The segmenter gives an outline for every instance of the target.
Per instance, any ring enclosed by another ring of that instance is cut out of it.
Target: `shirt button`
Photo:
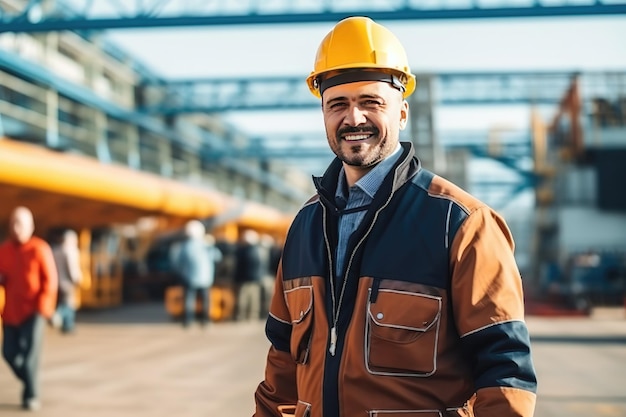
[[[384,316],[382,312],[378,312],[376,317],[378,318],[376,319],[382,319]]]

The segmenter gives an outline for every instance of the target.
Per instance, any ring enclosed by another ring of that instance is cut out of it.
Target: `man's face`
[[[331,87],[324,91],[322,99],[322,106],[326,132],[329,145],[332,151],[346,164],[354,167],[371,168],[392,153],[395,149],[399,140],[399,133],[406,125],[408,114],[408,103],[402,99],[402,93],[385,82],[373,81],[361,81]]]
[[[32,237],[34,230],[34,223],[32,214],[28,209],[21,207],[15,210],[12,215],[9,224],[9,233],[14,240],[22,244],[27,242]]]

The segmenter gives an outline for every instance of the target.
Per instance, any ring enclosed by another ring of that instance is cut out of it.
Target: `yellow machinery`
[[[227,320],[233,317],[235,306],[235,294],[231,287],[222,286],[214,285],[210,291],[210,306],[209,315],[212,322]],[[166,291],[165,298],[165,304],[167,312],[173,317],[180,317],[183,311],[183,299],[184,295],[182,286],[172,286]],[[199,303],[195,309],[200,310]]]
[[[149,242],[151,237],[168,230],[177,229],[189,219],[207,219],[236,209],[239,214],[215,230],[216,237],[236,241],[239,229],[252,228],[279,238],[285,234],[291,218],[275,209],[255,203],[241,203],[227,195],[210,189],[193,186],[121,166],[102,164],[91,158],[72,154],[55,152],[36,145],[0,138],[0,238],[3,237],[10,213],[15,206],[22,205],[31,209],[35,218],[36,234],[43,237],[54,228],[67,227],[78,231],[84,277],[81,294],[81,307],[97,308],[119,305],[122,301],[123,272],[120,254],[125,252],[125,232],[131,224],[135,230],[143,228],[143,242]],[[0,308],[3,304],[3,295],[0,291]]]

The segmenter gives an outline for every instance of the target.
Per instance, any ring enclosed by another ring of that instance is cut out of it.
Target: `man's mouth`
[[[372,136],[371,134],[357,133],[359,134],[354,133],[356,134],[347,134],[343,135],[342,139],[348,142],[351,142],[363,140],[367,139]]]

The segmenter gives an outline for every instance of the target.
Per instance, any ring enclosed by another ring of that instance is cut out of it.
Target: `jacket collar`
[[[415,156],[415,151],[412,142],[400,142],[402,149],[402,154],[385,178],[375,196],[374,205],[377,206],[376,202],[382,202],[387,201],[388,197],[413,177],[421,168],[420,162]],[[323,175],[318,177],[313,176],[313,181],[316,188],[322,204],[333,209],[334,211],[338,211],[334,199],[339,176],[341,172],[342,162],[339,158],[335,158],[331,163]]]

